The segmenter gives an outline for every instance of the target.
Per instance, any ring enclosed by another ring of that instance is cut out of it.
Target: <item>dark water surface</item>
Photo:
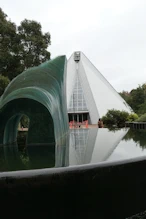
[[[63,216],[64,215],[63,208],[66,212],[71,203],[72,208],[71,213],[75,208],[78,213],[83,214],[86,208],[90,211],[90,214],[93,213],[92,209],[94,209],[95,218],[109,218],[104,216],[110,212],[110,218],[116,219],[120,218],[125,219],[125,215],[128,215],[127,219],[142,219],[146,218],[145,204],[145,196],[146,192],[145,187],[145,179],[143,175],[144,166],[138,164],[138,169],[134,163],[134,173],[130,163],[130,165],[122,168],[123,169],[116,168],[112,171],[107,170],[106,175],[107,173],[108,186],[104,173],[98,168],[98,173],[95,177],[93,181],[89,171],[81,176],[75,174],[70,177],[66,176],[67,181],[61,181],[61,175],[55,175],[51,178],[48,178],[48,182],[55,182],[51,188],[47,185],[44,192],[40,186],[35,190],[34,182],[29,181],[29,186],[24,187],[22,182],[22,190],[16,186],[11,190],[2,188],[1,194],[3,194],[4,206],[11,197],[11,202],[17,203],[17,207],[21,196],[25,197],[21,207],[21,203],[18,208],[26,207],[26,202],[28,210],[30,205],[35,209],[38,202],[42,198],[51,196],[51,202],[54,203],[62,197],[64,201],[59,203],[59,205]],[[95,128],[90,129],[71,129],[69,135],[70,144],[69,146],[69,150],[65,150],[65,147],[56,147],[54,143],[50,144],[36,144],[26,145],[25,137],[24,133],[19,133],[18,142],[10,145],[0,145],[0,172],[8,171],[36,169],[57,167],[64,166],[74,166],[87,165],[105,162],[115,162],[119,160],[126,160],[139,157],[146,155],[146,130],[132,130],[127,128],[110,130],[106,128],[101,129]],[[48,205],[44,207],[46,202],[41,201],[38,206],[42,208],[42,212],[45,216],[44,208],[47,209],[46,216],[48,213]],[[33,218],[37,216],[38,212],[33,212]],[[118,212],[118,217],[114,212],[116,207]],[[41,215],[37,218],[49,218]],[[27,193],[22,194],[25,187]],[[64,202],[69,204],[64,208]],[[8,187],[10,184],[13,188],[13,183],[9,182]],[[101,186],[99,191],[96,185]],[[74,207],[74,203],[78,202],[77,206]],[[130,187],[128,183],[128,175],[130,182]],[[56,184],[58,180],[59,178],[59,185]],[[30,184],[32,183],[31,189],[29,189]],[[97,202],[101,207],[96,206]],[[98,178],[101,174],[102,178]],[[7,185],[7,181],[3,186]],[[118,207],[123,203],[122,207]],[[14,209],[13,204],[11,209]],[[83,213],[81,209],[84,209]],[[67,197],[68,202],[65,197]],[[81,216],[80,218],[85,218]],[[76,201],[77,194],[78,196]]]
[[[69,149],[68,153],[64,157],[65,162],[65,166],[70,166],[90,164],[94,164],[102,162],[109,162],[138,157],[146,155],[146,130],[132,130],[127,128],[119,129],[115,129],[111,130],[106,128],[103,129],[94,128],[90,129],[71,129],[69,135],[70,142]],[[17,143],[10,145],[0,146],[0,172],[7,171],[30,169],[48,168],[55,167],[60,167],[60,154],[64,152],[64,148],[55,149],[55,145],[53,142],[51,145],[43,144],[37,144],[24,146],[24,139],[19,137],[18,146]]]

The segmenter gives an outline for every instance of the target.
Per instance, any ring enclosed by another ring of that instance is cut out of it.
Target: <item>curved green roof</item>
[[[30,68],[19,75],[9,84],[4,93],[0,99],[0,144],[7,144],[16,141],[17,135],[17,129],[20,118],[22,114],[28,115],[30,119],[30,125],[28,137],[27,142],[28,144],[35,143],[51,143],[54,141],[58,151],[58,147],[68,147],[68,119],[67,115],[66,92],[66,56],[60,56],[52,60],[46,62],[37,67]],[[49,137],[51,132],[52,134],[51,138],[46,138],[42,137],[38,138],[41,134],[40,135],[40,131],[42,134],[47,132]],[[36,130],[36,138],[34,135],[33,130],[37,127],[39,131]],[[49,131],[46,132],[45,128]],[[47,125],[46,120],[49,124]],[[40,125],[42,127],[39,129]]]

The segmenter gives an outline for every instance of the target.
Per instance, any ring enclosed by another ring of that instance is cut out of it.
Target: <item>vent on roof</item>
[[[79,62],[80,60],[80,52],[75,52],[74,55],[74,60],[75,62]]]

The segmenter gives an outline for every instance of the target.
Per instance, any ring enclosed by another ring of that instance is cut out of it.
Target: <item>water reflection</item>
[[[134,158],[146,155],[146,130],[135,130],[129,129],[128,133],[127,133],[119,144],[117,148],[115,149],[111,155],[107,160],[108,161],[113,161],[127,159]]]
[[[103,129],[99,129],[96,128],[92,129],[75,129],[71,130],[70,137],[70,143],[69,164],[71,165],[75,165],[91,163],[96,163],[104,161],[108,160],[107,159],[112,153],[122,139],[126,134],[128,131],[128,129],[110,130],[105,128]]]
[[[140,148],[145,149],[146,147],[146,130],[140,129],[142,130],[135,130],[129,129],[128,133],[127,134],[124,138],[124,139],[126,142],[131,140],[132,138],[134,142],[140,146],[138,147],[142,147]]]
[[[70,142],[69,159],[69,164],[72,165],[86,164],[91,162],[91,158],[93,153],[94,148],[97,135],[98,131],[98,129],[96,128],[92,129],[71,129],[70,132]]]
[[[68,152],[65,147],[61,146],[55,146],[55,143],[50,144],[30,144],[25,146],[23,141],[17,145],[16,143],[9,145],[0,146],[0,171],[4,171],[21,170],[27,169],[50,168],[55,167],[81,165],[97,163],[102,162],[113,161],[132,158],[140,156],[146,155],[146,130],[132,130],[124,128],[125,129],[105,129],[107,128],[100,129],[96,128],[88,129],[77,129],[71,129],[69,135],[70,143]]]
[[[27,146],[27,148],[23,146],[24,147],[20,146],[18,147],[16,143],[14,144],[1,146],[0,149],[0,171],[10,171],[17,170],[34,169],[41,168],[54,167],[55,165],[55,145],[31,145]]]
[[[27,145],[25,137],[26,133],[21,133],[18,139],[18,142],[14,142],[13,144],[1,145],[0,146],[0,172],[5,171],[23,170],[34,169],[46,168],[59,167],[67,166],[69,162],[68,150],[64,143],[64,145],[55,145],[55,142],[50,143],[28,144]],[[68,135],[63,136],[61,143],[62,141],[66,142],[66,137],[68,140]]]
[[[17,145],[17,143],[14,143],[10,145],[6,145],[3,147],[5,162],[6,168],[9,170],[13,170],[20,169],[18,170],[25,169],[25,166],[21,159],[24,159],[20,156],[22,155],[19,151]]]

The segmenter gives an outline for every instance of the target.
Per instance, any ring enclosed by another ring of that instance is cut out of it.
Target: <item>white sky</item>
[[[118,91],[126,90],[130,91],[132,88],[136,88],[138,85],[146,82],[146,0],[22,0],[0,0],[0,6],[10,19],[18,25],[24,18],[36,20],[41,23],[44,32],[50,32],[51,36],[51,45],[48,49],[51,53],[51,58],[64,54],[68,57],[75,51],[82,51],[114,87]]]

